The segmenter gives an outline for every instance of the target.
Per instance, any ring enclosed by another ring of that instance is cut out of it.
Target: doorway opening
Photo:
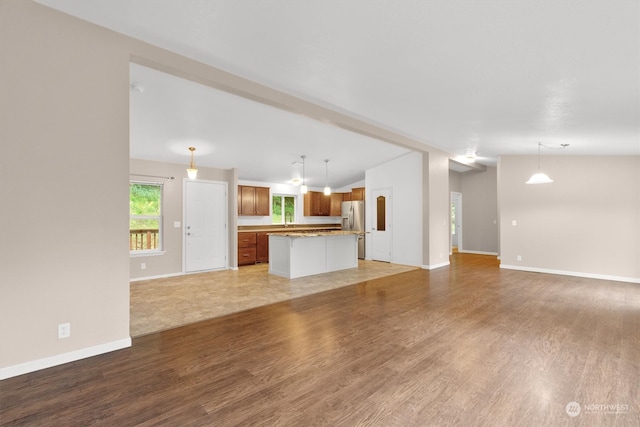
[[[462,250],[462,193],[455,192],[451,192],[451,219],[450,223],[451,225],[450,254],[456,253]]]

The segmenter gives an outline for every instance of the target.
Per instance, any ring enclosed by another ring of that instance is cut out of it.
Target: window
[[[161,250],[162,213],[162,184],[154,183],[148,183],[132,182],[130,185],[130,251],[134,252],[147,251],[157,251]]]
[[[295,223],[295,196],[277,195],[272,195],[272,224],[282,224]]]

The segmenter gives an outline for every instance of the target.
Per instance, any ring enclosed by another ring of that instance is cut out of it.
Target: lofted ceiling
[[[379,1],[365,0],[326,0],[319,2],[211,0],[37,0],[43,4],[78,17],[373,124],[459,157],[474,153],[479,164],[493,165],[502,154],[536,154],[538,141],[551,148],[570,143],[566,151],[543,150],[542,154],[604,155],[640,155],[640,2],[623,0],[568,1],[430,0]],[[306,153],[310,185],[323,186],[325,178],[324,158],[329,158],[329,176],[333,186],[347,185],[364,178],[364,169],[406,153],[406,149],[132,64],[131,81],[144,87],[144,92],[131,92],[131,157],[187,163],[189,144],[197,147],[195,162],[203,166],[238,167],[240,179],[276,182],[287,181],[291,162]]]

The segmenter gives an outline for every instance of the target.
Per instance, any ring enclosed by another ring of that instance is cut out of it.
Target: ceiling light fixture
[[[306,155],[303,155],[301,156],[302,160],[302,184],[300,187],[300,193],[303,194],[307,194],[308,190],[307,186],[305,183],[305,163]]]
[[[530,179],[525,184],[543,184],[550,183],[554,182],[549,176],[544,173],[540,171],[540,150],[543,145],[539,141],[538,146],[538,172],[532,175]]]
[[[193,180],[197,178],[197,174],[198,170],[195,166],[194,161],[194,155],[195,147],[188,147],[188,148],[191,153],[191,159],[190,163],[189,168],[185,169],[187,170],[188,177]]]
[[[142,93],[143,92],[145,88],[141,85],[137,83],[132,83],[130,86],[132,90],[138,93]]]
[[[329,159],[325,159],[326,180],[326,183],[324,189],[324,195],[328,196],[331,195],[331,188],[329,187],[328,180],[328,165]]]

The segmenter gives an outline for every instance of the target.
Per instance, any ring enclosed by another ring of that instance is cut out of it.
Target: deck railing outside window
[[[159,249],[159,229],[130,229],[130,251],[143,250],[155,250]]]

